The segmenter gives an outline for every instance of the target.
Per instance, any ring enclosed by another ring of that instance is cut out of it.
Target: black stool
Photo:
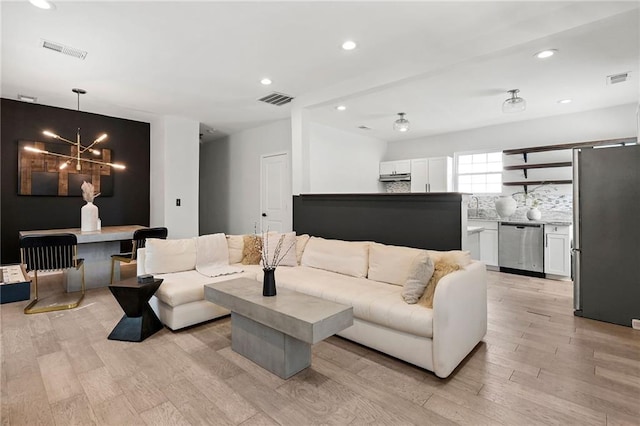
[[[125,313],[123,317],[110,334],[107,339],[114,340],[136,342],[140,342],[163,328],[163,325],[149,305],[148,301],[154,294],[162,283],[163,279],[155,279],[151,282],[147,283],[138,283],[136,276],[116,283],[109,286],[109,288]]]

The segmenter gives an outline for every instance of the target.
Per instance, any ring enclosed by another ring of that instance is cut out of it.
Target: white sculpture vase
[[[528,210],[526,215],[529,220],[540,220],[541,218],[541,212],[537,207],[533,207]]]
[[[87,202],[81,209],[81,232],[94,231],[98,231],[98,218],[99,216],[98,207],[91,202]]]
[[[509,196],[501,196],[495,203],[496,210],[498,214],[501,218],[508,218],[512,216],[515,212],[517,207],[517,202],[513,197]]]

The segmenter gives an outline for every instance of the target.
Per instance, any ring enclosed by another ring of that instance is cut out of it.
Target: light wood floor
[[[121,310],[107,288],[89,291],[80,309],[31,315],[21,313],[26,301],[1,305],[2,368],[1,373],[2,425],[73,424],[151,425],[180,424],[304,425],[311,424],[406,424],[605,425],[640,424],[640,331],[572,316],[571,283],[489,272],[489,330],[484,340],[447,380],[438,379],[433,374],[335,336],[313,347],[313,366],[285,382],[231,351],[229,317],[178,332],[163,330],[141,343],[114,342],[105,338],[121,317]]]

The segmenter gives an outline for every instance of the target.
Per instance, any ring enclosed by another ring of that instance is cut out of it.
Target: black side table
[[[140,342],[163,328],[163,325],[149,305],[148,302],[153,295],[162,283],[163,279],[154,279],[153,282],[145,283],[138,283],[136,277],[111,284],[109,288],[125,313],[123,317],[107,338],[113,340],[136,342]]]

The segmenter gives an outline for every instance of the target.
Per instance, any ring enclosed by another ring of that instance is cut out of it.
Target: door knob
[[[266,213],[262,213],[262,217],[267,217],[267,214]]]

